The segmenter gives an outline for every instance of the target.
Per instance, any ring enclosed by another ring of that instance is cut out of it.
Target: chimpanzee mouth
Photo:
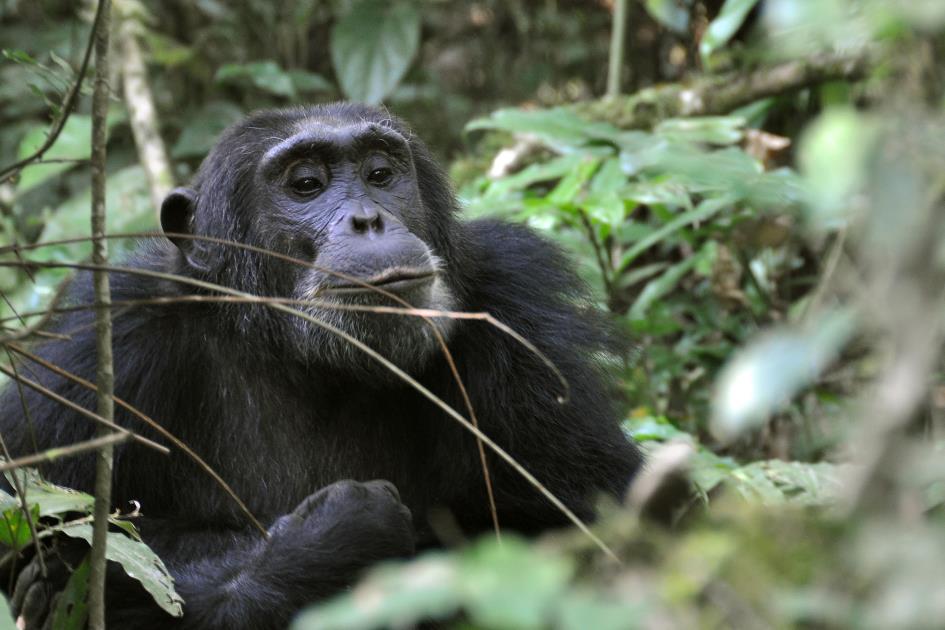
[[[429,284],[435,279],[436,273],[430,268],[402,268],[398,267],[389,269],[370,277],[360,278],[365,284],[356,284],[346,279],[333,277],[330,281],[323,286],[321,292],[328,294],[351,294],[378,293],[374,288],[393,293],[400,293]]]

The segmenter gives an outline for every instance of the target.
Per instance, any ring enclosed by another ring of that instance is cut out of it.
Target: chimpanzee
[[[298,309],[366,343],[466,416],[466,405],[433,328],[444,337],[482,429],[581,518],[592,519],[599,494],[620,497],[642,460],[619,427],[613,385],[601,363],[614,353],[616,338],[557,248],[524,227],[493,220],[459,221],[449,182],[422,142],[401,121],[378,109],[352,103],[258,112],[227,130],[201,166],[190,188],[172,190],[161,207],[161,225],[171,239],[144,242],[126,266],[182,276],[259,296],[297,300]],[[170,298],[220,293],[163,277],[113,272],[115,392],[183,440],[222,476],[268,529],[268,540],[251,527],[232,499],[184,454],[163,455],[131,442],[116,449],[113,488],[114,505],[141,504],[140,533],[166,563],[185,602],[183,618],[173,619],[110,577],[108,613],[111,627],[263,629],[284,627],[300,607],[343,589],[368,565],[436,544],[443,527],[464,536],[490,529],[492,516],[476,441],[471,433],[378,361],[333,332],[264,303]],[[16,387],[7,387],[0,402],[0,429],[15,456],[91,438],[95,429],[87,419],[28,389],[26,422]],[[567,524],[561,512],[504,461],[487,454],[500,526],[527,534]],[[92,313],[80,310],[61,317],[52,329],[64,336],[44,343],[35,352],[64,369],[94,381],[96,358]],[[552,361],[569,385],[569,398],[561,402],[562,382],[537,355],[507,334],[483,321],[442,317],[428,319],[363,307],[400,305],[379,288],[417,308],[489,313],[528,339]],[[92,491],[94,457],[81,455],[46,465],[42,473],[56,483]],[[86,408],[95,409],[93,392],[24,359],[19,370]],[[67,300],[74,304],[92,303],[91,282],[80,277]],[[139,420],[119,409],[118,422],[146,436],[161,439]],[[279,255],[227,245],[224,241],[253,245]]]

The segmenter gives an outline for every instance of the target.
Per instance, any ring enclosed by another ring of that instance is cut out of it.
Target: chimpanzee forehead
[[[378,151],[397,156],[410,155],[406,139],[396,130],[389,126],[374,122],[348,122],[333,124],[324,120],[304,119],[295,123],[293,135],[277,142],[266,151],[260,162],[260,168],[265,171],[289,160],[317,154],[324,158],[338,158],[344,155],[358,155],[373,151]]]

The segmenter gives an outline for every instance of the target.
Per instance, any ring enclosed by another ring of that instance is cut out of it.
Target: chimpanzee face
[[[431,247],[431,215],[422,200],[410,144],[401,132],[381,122],[364,121],[337,123],[315,119],[300,119],[287,135],[285,129],[271,129],[270,142],[258,150],[251,172],[242,163],[233,167],[243,180],[252,177],[251,193],[231,194],[229,219],[242,222],[238,240],[312,262],[314,269],[269,260],[253,274],[258,279],[254,294],[284,293],[295,300],[312,300],[299,309],[357,338],[404,367],[416,367],[436,345],[430,323],[416,316],[372,313],[370,307],[405,307],[446,310],[454,306],[443,262]],[[310,322],[296,317],[290,325],[293,342],[308,359],[325,359],[332,366],[349,365],[361,368],[375,362],[348,342]],[[166,232],[199,232],[202,192],[180,189],[171,193],[162,208],[162,223]],[[191,243],[180,239],[176,242],[188,260],[198,258]],[[446,333],[449,319],[439,318],[433,324]],[[245,182],[237,182],[233,189],[246,191]],[[233,161],[246,160],[244,152],[232,156]],[[226,164],[226,156],[216,156],[217,164]]]

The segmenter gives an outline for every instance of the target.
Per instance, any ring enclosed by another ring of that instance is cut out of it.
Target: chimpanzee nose
[[[348,220],[351,228],[354,233],[364,235],[372,233],[376,233],[381,234],[384,230],[384,223],[379,211],[375,208],[362,205],[359,209],[354,210],[349,213]]]

